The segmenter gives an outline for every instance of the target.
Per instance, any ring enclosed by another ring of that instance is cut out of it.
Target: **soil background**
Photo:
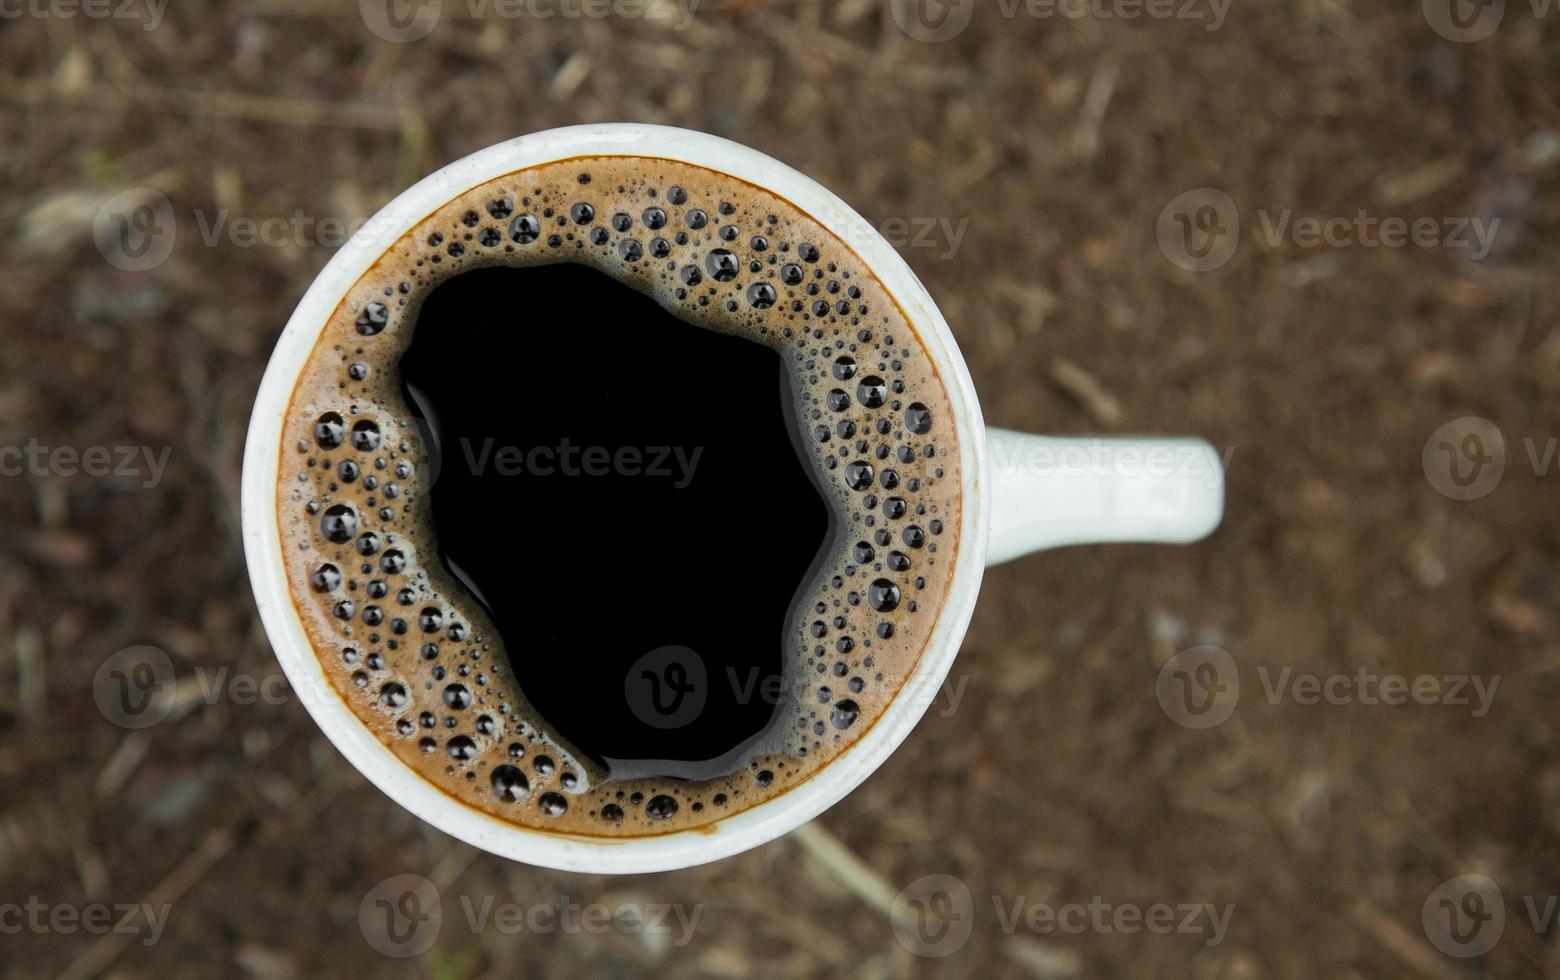
[[[1102,0],[1076,18],[984,0],[951,40],[918,40],[883,2],[705,2],[686,26],[649,16],[517,18],[455,0],[427,38],[396,44],[371,31],[365,5],[294,2],[172,4],[160,18],[64,16],[76,6],[32,0],[0,21],[0,446],[169,448],[164,473],[95,477],[50,464],[0,478],[0,903],[168,905],[159,938],[53,927],[0,935],[0,974],[10,977],[1026,977],[1532,977],[1560,975],[1548,897],[1560,891],[1560,739],[1554,706],[1560,657],[1560,402],[1560,15],[1512,1],[1490,37],[1460,43],[1436,28],[1436,0],[1234,0],[1217,21],[1211,3],[1177,0],[1175,16],[1126,18]],[[992,425],[1058,434],[1197,434],[1228,454],[1228,515],[1216,535],[1194,546],[1064,548],[992,569],[953,676],[960,700],[942,700],[878,774],[803,831],[731,860],[680,873],[624,878],[569,875],[501,861],[422,825],[355,773],[286,690],[254,611],[240,545],[238,481],[245,425],[265,362],[293,306],[333,251],[324,219],[359,221],[437,166],[510,136],[566,124],[621,119],[684,125],[748,143],[812,175],[893,236],[952,324]],[[465,909],[491,901],[527,908],[674,904],[701,912],[692,932],[473,927]],[[145,645],[167,653],[179,680],[173,713],[151,728],[121,728],[99,708],[100,668],[117,650]],[[1232,905],[1227,931],[1003,928],[1010,910],[1100,901],[1112,907]],[[442,895],[443,925],[428,950],[403,960],[377,951],[358,914],[381,881],[424,875]],[[1187,728],[1156,698],[1156,678],[1178,652],[1205,644],[1228,651],[1242,685],[1222,725]],[[1491,703],[1369,704],[1357,685],[1317,704],[1267,689],[1281,676],[1356,677],[1498,677]],[[114,195],[165,194],[178,229],[171,257],[144,272],[107,262],[92,222]],[[1500,894],[1469,914],[1505,916],[1498,943],[1480,956],[1446,956],[1433,925],[1444,881],[1484,874]],[[1487,419],[1505,438],[1472,446],[1506,465],[1498,487],[1463,501],[1435,465],[1438,429],[1467,415]],[[918,955],[888,900],[931,874],[954,875],[971,901],[918,906],[969,938],[938,958]],[[1174,262],[1177,212],[1234,252],[1208,272]],[[1433,218],[1440,241],[1387,247],[1363,217]],[[1326,242],[1276,228],[1285,216],[1348,219]],[[243,218],[288,222],[268,243],[246,244],[224,223]],[[1500,221],[1487,255],[1459,224]]]

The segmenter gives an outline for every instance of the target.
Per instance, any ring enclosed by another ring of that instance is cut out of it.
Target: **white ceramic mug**
[[[1051,439],[986,428],[966,365],[941,314],[916,276],[883,237],[840,199],[801,173],[750,148],[711,135],[659,126],[615,124],[570,127],[525,136],[479,151],[428,176],[389,204],[335,255],[305,294],[280,338],[258,393],[247,440],[242,483],[242,523],[248,564],[262,622],[290,683],[329,739],[370,781],[418,817],[474,846],[528,864],[590,873],[642,873],[687,867],[727,857],[777,838],[818,815],[863,782],[911,732],[948,673],[967,629],[985,567],[1045,547],[1112,541],[1187,543],[1211,533],[1223,514],[1223,471],[1213,447],[1199,440]],[[532,830],[485,814],[443,793],[400,762],[336,696],[297,616],[284,572],[276,502],[282,423],[298,376],[333,310],[354,282],[407,230],[456,196],[502,175],[560,160],[599,155],[634,155],[678,161],[729,175],[785,198],[848,244],[897,300],[948,386],[961,456],[963,506],[954,577],[931,638],[905,688],[859,740],[815,775],[777,797],[696,830],[635,839],[581,837]]]

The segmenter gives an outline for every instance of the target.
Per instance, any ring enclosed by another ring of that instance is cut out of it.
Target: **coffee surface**
[[[537,829],[603,836],[640,836],[701,826],[776,796],[824,767],[870,728],[913,673],[944,603],[958,546],[961,472],[948,392],[897,305],[845,243],[784,200],[727,176],[672,161],[633,157],[573,159],[507,175],[468,192],[418,223],[353,286],[326,325],[293,392],[280,449],[278,515],[295,606],[332,685],[362,722],[405,763],[448,794],[497,817]]]
[[[628,770],[700,779],[727,774],[742,746],[767,730],[779,701],[759,694],[783,679],[788,620],[814,561],[829,542],[829,512],[794,443],[790,391],[773,349],[687,324],[644,295],[583,265],[496,267],[464,273],[433,290],[421,310],[413,344],[399,361],[403,390],[439,452],[430,497],[440,557],[494,621],[514,675],[533,706],[570,744],[615,775]],[[709,378],[742,393],[741,411],[711,410]],[[701,592],[730,592],[737,601],[700,602]],[[757,527],[762,540],[752,552],[743,545]],[[762,493],[744,488],[761,475]]]

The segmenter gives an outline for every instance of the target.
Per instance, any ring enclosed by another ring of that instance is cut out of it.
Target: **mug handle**
[[[1223,463],[1213,445],[1201,439],[1085,438],[1044,437],[993,428],[987,433],[991,523],[986,560],[992,566],[1038,550],[1081,544],[1123,542],[1188,544],[1208,536],[1219,524],[1224,511],[1225,477]]]

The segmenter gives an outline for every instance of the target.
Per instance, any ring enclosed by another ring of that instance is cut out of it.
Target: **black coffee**
[[[580,265],[496,268],[463,273],[430,292],[399,368],[408,402],[432,432],[437,478],[430,497],[440,559],[492,616],[522,692],[559,735],[608,770],[704,779],[732,769],[728,755],[766,730],[777,714],[775,701],[759,695],[782,678],[787,629],[800,591],[829,539],[831,514],[801,457],[791,391],[777,352],[751,341],[693,326],[618,281]],[[688,683],[689,662],[670,679],[649,664],[644,703],[623,707],[625,679],[638,660],[665,646],[694,651],[708,680],[701,711],[682,726],[661,727],[659,715]],[[743,486],[759,469],[758,491]],[[731,602],[707,602],[713,594],[728,594]]]
[[[902,692],[935,630],[957,559],[963,482],[950,398],[933,362],[896,302],[846,242],[782,198],[718,173],[658,158],[608,157],[565,161],[507,175],[470,190],[425,218],[361,275],[323,329],[288,406],[276,489],[281,544],[298,616],[332,685],[357,718],[405,765],[462,803],[528,828],[623,838],[700,827],[784,793],[828,766],[867,732]]]

